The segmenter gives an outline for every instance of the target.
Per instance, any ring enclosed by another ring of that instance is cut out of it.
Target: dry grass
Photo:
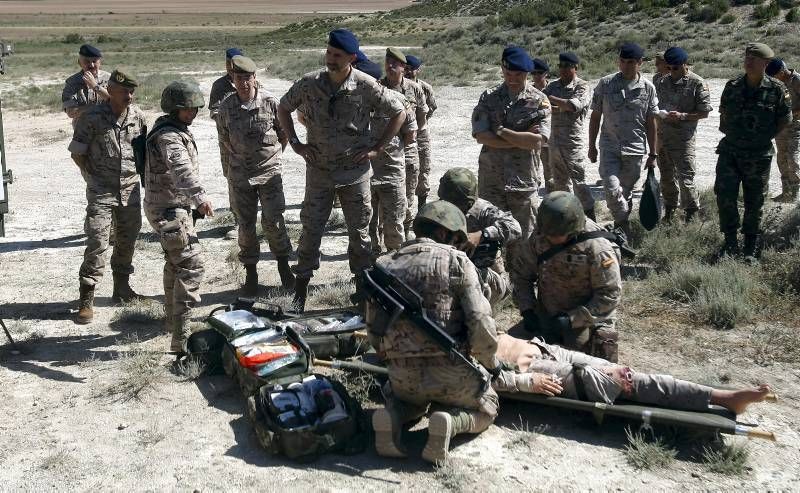
[[[348,307],[353,305],[350,296],[354,291],[353,285],[348,281],[336,281],[329,284],[322,285],[314,291],[313,298],[315,305],[328,308],[339,308]]]
[[[671,465],[678,453],[675,449],[667,447],[660,437],[648,440],[641,432],[632,432],[630,428],[626,428],[625,432],[629,443],[625,447],[624,452],[627,462],[636,469],[662,469]]]
[[[125,303],[118,309],[117,309],[112,317],[111,322],[119,322],[126,324],[155,325],[162,322],[165,316],[163,305],[151,299],[142,299]]]
[[[524,421],[519,415],[519,425],[515,424],[512,429],[508,431],[509,439],[505,442],[503,446],[513,452],[522,453],[526,456],[530,453],[534,451],[534,442],[540,433],[544,432],[549,427],[545,424],[539,425],[531,429],[528,421]]]
[[[203,362],[195,358],[189,357],[191,358],[186,358],[174,364],[177,375],[181,377],[181,381],[188,382],[195,381],[204,374],[206,367]]]
[[[706,447],[703,449],[702,460],[705,466],[710,472],[730,476],[740,476],[745,474],[751,469],[749,465],[749,449],[746,442],[735,442],[717,449]]]
[[[455,492],[473,491],[479,472],[476,471],[474,465],[462,459],[451,457],[441,463],[437,464],[432,476],[440,485],[443,490]]]
[[[166,438],[166,433],[159,429],[153,424],[153,427],[141,430],[138,433],[137,443],[143,447],[148,447],[153,446],[160,442]]]
[[[71,461],[71,456],[66,450],[60,449],[53,452],[44,458],[40,464],[39,467],[44,470],[53,471],[60,470],[66,467]]]
[[[127,401],[134,399],[139,400],[146,392],[155,388],[165,375],[165,370],[159,363],[159,355],[146,351],[133,341],[134,346],[131,350],[118,353],[115,359],[116,365],[119,370],[119,374],[115,376],[113,383],[106,388],[103,394],[116,400]]]

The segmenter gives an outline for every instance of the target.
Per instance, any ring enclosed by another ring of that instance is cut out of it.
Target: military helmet
[[[473,204],[477,198],[477,192],[478,186],[477,179],[472,171],[466,168],[460,167],[450,169],[441,177],[438,192],[439,197],[442,199],[458,205],[466,201],[471,201]]]
[[[444,228],[453,233],[460,234],[465,238],[467,234],[466,223],[466,219],[463,213],[453,203],[443,200],[439,200],[425,204],[419,211],[414,221],[415,225],[422,221],[426,221],[434,223]]]
[[[544,197],[539,207],[537,218],[537,226],[543,235],[554,236],[570,235],[581,231],[585,228],[586,218],[582,205],[578,198],[569,192],[559,191],[551,193]]]
[[[161,102],[161,107],[164,112],[171,113],[179,109],[196,108],[202,108],[205,104],[203,94],[198,86],[192,83],[181,81],[173,81],[166,86],[162,93]]]

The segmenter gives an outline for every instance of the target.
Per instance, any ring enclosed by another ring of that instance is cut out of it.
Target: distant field
[[[410,0],[373,0],[344,2],[336,0],[312,0],[232,1],[204,0],[173,0],[169,2],[154,0],[141,0],[134,2],[128,0],[88,1],[81,2],[61,0],[17,1],[0,0],[0,5],[4,14],[60,14],[105,13],[112,12],[122,14],[151,13],[309,13],[317,12],[336,13],[370,12],[400,8],[410,4]]]

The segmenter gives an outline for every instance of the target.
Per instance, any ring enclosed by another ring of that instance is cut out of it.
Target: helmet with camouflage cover
[[[466,213],[476,200],[478,187],[477,179],[473,172],[466,168],[460,167],[456,167],[448,170],[442,177],[439,185],[438,194],[440,198],[456,205],[462,212]]]
[[[192,83],[181,81],[173,81],[166,86],[162,93],[161,100],[161,107],[164,112],[171,113],[179,109],[200,108],[205,105],[203,94],[198,86]]]
[[[586,217],[581,203],[576,196],[568,192],[561,191],[557,191],[549,194],[543,199],[539,207],[537,219],[537,225],[541,233],[548,236],[555,236],[570,235],[584,230],[586,222]]]
[[[461,241],[466,238],[467,232],[465,215],[453,204],[444,200],[440,200],[428,203],[420,209],[414,221],[415,231],[420,223],[427,222],[433,223],[461,237]]]

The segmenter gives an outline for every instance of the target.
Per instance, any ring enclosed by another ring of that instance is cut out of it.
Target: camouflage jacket
[[[209,97],[209,113],[211,118],[215,120],[219,111],[219,108],[223,100],[228,96],[236,92],[233,82],[227,74],[213,81]]]
[[[591,110],[602,112],[602,121],[599,144],[599,148],[626,155],[643,155],[647,153],[647,140],[646,127],[647,117],[654,116],[658,109],[658,100],[654,85],[639,74],[637,81],[626,81],[619,72],[604,77],[599,80],[592,97]]]
[[[484,199],[478,198],[470,209],[466,212],[467,228],[468,232],[486,231],[488,235],[489,239],[498,241],[504,245],[510,242],[521,238],[522,234],[520,225],[518,221],[514,219],[510,212],[502,211],[490,202]]]
[[[83,80],[83,70],[67,78],[62,93],[62,109],[66,111],[68,108],[72,108],[96,105],[105,101],[99,98],[96,91],[87,87]],[[111,74],[102,70],[98,70],[97,81],[100,87],[107,88],[108,82]]]
[[[410,103],[403,95],[395,91],[389,91],[386,96],[399,100],[406,110],[406,116],[400,130],[381,151],[376,158],[372,160],[372,171],[371,184],[375,185],[405,182],[405,163],[403,139],[404,134],[417,130],[417,122]],[[374,111],[371,120],[371,132],[373,139],[373,143],[378,141],[385,130],[391,117],[380,111]]]
[[[758,88],[751,89],[746,86],[745,74],[727,81],[720,100],[720,122],[719,129],[724,135],[717,148],[717,152],[729,152],[754,156],[769,156],[774,154],[772,140],[779,131],[792,120],[790,95],[785,85],[777,79],[764,75]]]
[[[108,101],[89,108],[79,116],[75,124],[73,138],[68,148],[71,153],[87,157],[86,164],[82,172],[87,185],[87,197],[90,201],[98,199],[111,199],[123,206],[138,205],[140,201],[139,175],[137,173],[131,141],[144,132],[146,124],[144,113],[135,105],[131,104],[120,117],[115,116]]]
[[[693,72],[688,72],[686,76],[673,82],[672,76],[661,77],[658,81],[656,87],[660,110],[677,111],[682,113],[709,112],[713,109],[710,102],[710,94],[708,86],[702,78]],[[671,121],[661,120],[658,125],[659,143],[674,146],[692,145],[698,123],[696,120]]]
[[[427,106],[426,97],[424,91],[420,85],[410,79],[403,77],[398,85],[394,87],[390,87],[388,79],[385,77],[378,82],[383,86],[403,94],[409,103],[412,114],[416,117],[417,112],[421,112],[426,115],[430,108]],[[427,120],[423,121],[424,125],[420,126],[420,120],[416,119],[418,129],[423,130],[427,127]]]
[[[789,90],[791,99],[792,112],[795,113],[800,112],[800,75],[794,69],[790,70],[789,82],[785,84]],[[796,115],[794,118],[795,119],[799,118]]]
[[[311,156],[307,165],[311,176],[317,180],[329,180],[338,185],[350,185],[370,178],[370,162],[354,163],[354,156],[371,145],[372,139],[370,132],[370,116],[373,111],[379,111],[393,117],[405,111],[399,99],[387,97],[387,89],[377,83],[372,77],[357,70],[351,70],[349,77],[337,88],[332,84],[326,69],[303,75],[280,100],[281,106],[291,113],[302,106],[307,128],[307,142],[312,148]]]
[[[614,320],[616,309],[620,302],[622,285],[618,252],[610,241],[602,238],[588,240],[569,247],[541,264],[537,265],[537,257],[553,247],[543,235],[534,235],[518,247],[517,253],[511,261],[510,275],[514,288],[514,298],[521,311],[536,309],[541,315],[552,316],[563,313],[569,315],[574,328],[583,328]],[[587,219],[585,231],[596,231],[601,228],[595,223]]]
[[[167,115],[162,115],[157,121],[147,140],[147,163],[145,175],[145,205],[160,208],[180,207],[185,209],[194,208],[207,201],[205,191],[200,182],[200,174],[197,148],[194,138],[187,126],[171,118]]]
[[[254,186],[267,183],[270,178],[281,173],[281,156],[287,139],[277,118],[278,99],[258,84],[255,97],[252,101],[242,103],[237,95],[233,94],[221,103],[217,117],[220,142],[230,155],[230,168],[228,172],[229,180]]]
[[[406,242],[397,252],[382,256],[375,262],[406,283],[421,296],[427,315],[464,346],[480,363],[489,368],[496,368],[497,335],[490,305],[482,292],[481,281],[475,268],[464,253],[450,246],[438,243],[428,238],[420,238]],[[442,350],[420,329],[402,317],[385,333],[381,345],[388,359],[438,357],[444,356]]]
[[[588,82],[577,77],[566,85],[559,79],[550,82],[543,92],[547,95],[567,100],[575,107],[575,111],[562,111],[557,107],[552,107],[552,124],[551,135],[548,143],[550,147],[564,147],[569,148],[582,147],[585,138],[584,123],[588,110],[591,93]]]
[[[428,83],[420,79],[411,79],[415,82],[419,84],[423,91],[425,97],[425,101],[428,108],[426,116],[426,121],[431,118],[438,107],[435,99],[435,95],[432,86]]]

